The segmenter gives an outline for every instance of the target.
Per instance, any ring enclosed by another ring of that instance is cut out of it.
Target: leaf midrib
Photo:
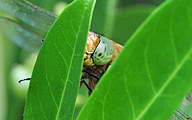
[[[146,106],[144,109],[136,119],[137,120],[141,119],[148,110],[160,95],[165,89],[168,85],[173,79],[178,72],[183,66],[186,61],[188,60],[192,53],[192,46],[187,53],[181,61],[176,67],[174,70],[168,78],[165,83],[159,90],[152,99]]]
[[[86,4],[84,14],[83,12],[82,18],[80,24],[80,26],[76,35],[77,35],[76,38],[74,48],[72,55],[72,57],[71,61],[69,65],[69,68],[70,72],[68,72],[65,85],[64,84],[64,89],[63,90],[61,99],[59,105],[58,111],[56,116],[56,120],[59,119],[59,114],[61,109],[61,105],[63,100],[66,88],[67,82],[68,84],[69,79],[68,79],[71,72],[71,67],[73,62],[74,56],[76,49],[77,41],[79,34],[79,32],[82,26],[82,22],[84,18],[85,14],[85,12],[88,8],[87,9],[88,4]]]

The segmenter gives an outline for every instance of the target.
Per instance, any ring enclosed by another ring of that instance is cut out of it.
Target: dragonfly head
[[[107,64],[112,58],[114,51],[114,47],[111,41],[106,38],[102,36],[99,36],[99,35],[92,32],[89,32],[89,33],[86,46],[86,50],[84,56],[84,63],[82,63],[86,66],[103,65]]]

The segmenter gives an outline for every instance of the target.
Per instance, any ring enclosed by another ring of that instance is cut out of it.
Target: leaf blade
[[[120,54],[109,69],[103,76],[95,89],[86,105],[85,105],[78,118],[86,120],[91,118],[96,120],[99,119],[145,119],[153,119],[160,120],[169,118],[174,110],[185,95],[192,85],[190,81],[192,78],[190,71],[192,68],[192,64],[191,59],[192,55],[191,50],[192,46],[191,37],[191,32],[192,28],[191,25],[192,12],[191,1],[186,0],[184,1],[177,1],[171,0],[166,2],[156,9],[146,21],[142,25],[130,39],[125,46],[124,50]],[[99,112],[102,113],[99,117]]]
[[[65,9],[59,17],[51,28],[43,44],[37,59],[29,88],[25,109],[24,119],[72,119],[72,115],[74,110],[75,100],[77,95],[79,84],[79,80],[81,75],[81,71],[83,59],[88,31],[90,26],[90,21],[92,14],[95,0],[87,1],[89,0],[76,0]]]
[[[114,40],[119,43],[119,44],[124,45],[126,41],[127,41],[139,26],[150,14],[155,8],[153,5],[131,5],[126,7],[122,9],[121,9],[118,11],[114,21],[114,25],[112,35],[112,40]],[[119,31],[120,30],[122,31]]]
[[[106,1],[101,0],[97,0],[96,5],[94,12],[94,15],[92,21],[91,30],[95,32],[100,34],[104,34],[105,32],[105,35],[110,36],[111,36],[111,32],[113,28],[114,19],[114,15],[116,11],[117,1],[118,0],[112,0],[114,1],[108,0],[104,0]]]

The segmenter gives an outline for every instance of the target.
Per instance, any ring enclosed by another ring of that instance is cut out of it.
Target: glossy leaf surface
[[[86,120],[90,119],[95,120],[115,120],[119,119],[138,120],[148,120],[152,119],[157,120],[164,120],[168,119],[179,104],[192,85],[192,76],[191,72],[192,66],[192,15],[192,0],[167,0],[153,12],[150,16],[127,42],[124,49],[101,79],[92,94],[90,98],[79,115],[78,120]]]
[[[36,62],[32,76],[32,79],[30,83],[26,104],[25,106],[24,119],[34,119],[39,120],[46,119],[55,120],[59,119],[68,120],[72,119],[76,98],[78,92],[79,86],[79,80],[81,76],[81,72],[83,59],[83,55],[85,50],[85,46],[90,25],[91,18],[93,11],[95,0],[76,0],[65,9],[53,25],[47,35],[41,49]]]

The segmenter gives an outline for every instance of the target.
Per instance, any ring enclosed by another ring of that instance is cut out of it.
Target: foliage
[[[48,33],[42,46],[38,56],[37,60],[31,80],[28,92],[27,101],[26,100],[24,119],[71,119],[73,114],[76,98],[78,92],[79,82],[78,80],[81,76],[81,71],[83,63],[83,57],[85,49],[86,41],[90,24],[90,22],[95,1],[93,0],[89,1],[85,0],[77,0],[72,3],[63,11],[59,17],[55,22]]]
[[[88,30],[90,29],[101,34],[106,32],[105,36],[117,42],[125,45],[123,50],[101,79],[93,92],[81,111],[77,119],[79,120],[94,119],[92,120],[109,119],[132,119],[136,120],[143,119],[143,120],[150,119],[160,120],[169,118],[192,86],[191,80],[192,76],[190,72],[192,68],[191,56],[192,52],[192,44],[191,40],[192,36],[192,2],[189,0],[168,0],[164,2],[155,9],[155,5],[137,5],[123,6],[115,0],[97,0],[94,12],[93,9],[95,2],[94,0],[76,0],[66,8],[52,26],[47,35],[39,53],[33,72],[30,84],[25,108],[24,119],[72,119],[79,86],[79,80],[81,76],[82,61],[82,57],[84,53]],[[90,23],[92,15],[93,14],[92,26]],[[146,21],[145,19],[150,14]]]

